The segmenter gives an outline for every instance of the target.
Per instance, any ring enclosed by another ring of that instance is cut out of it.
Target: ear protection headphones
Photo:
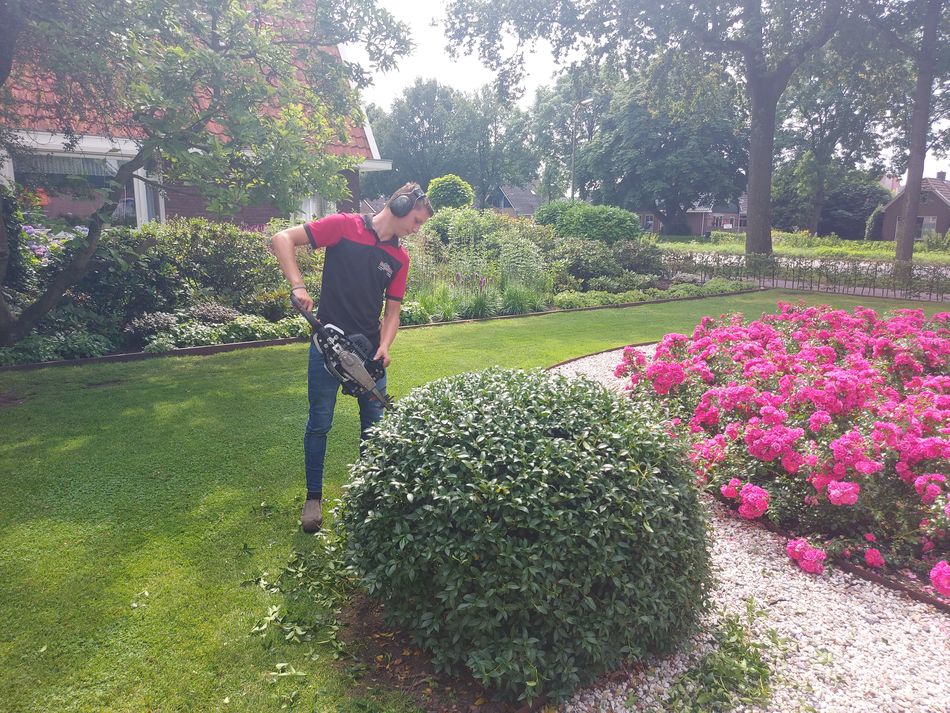
[[[406,194],[399,195],[390,202],[389,207],[390,211],[397,217],[401,218],[407,216],[415,206],[418,201],[426,196],[424,192],[421,188],[417,188]]]

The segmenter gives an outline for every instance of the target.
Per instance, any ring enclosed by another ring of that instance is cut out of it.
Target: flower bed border
[[[14,371],[29,371],[50,367],[75,366],[89,364],[134,361],[159,357],[202,356],[243,349],[283,345],[306,341],[305,338],[292,337],[280,339],[240,342],[179,348],[173,349],[166,352],[131,352],[76,359],[39,362],[0,366],[0,373]],[[513,315],[505,315],[475,319],[455,320],[408,325],[401,325],[399,330],[457,324],[461,324],[541,316],[562,313],[633,307],[672,302],[690,301],[761,292],[772,288],[756,287],[749,289],[712,295],[693,296],[680,298],[670,298],[641,302],[636,302],[550,310]]]

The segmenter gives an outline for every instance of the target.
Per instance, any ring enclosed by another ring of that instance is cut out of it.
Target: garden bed
[[[161,352],[131,352],[68,360],[29,363],[0,366],[0,372],[9,371],[26,371],[49,367],[72,366],[87,364],[134,361],[167,356],[200,356],[220,353],[243,349],[290,344],[307,340],[301,338],[288,338],[230,343],[179,348]],[[672,302],[699,300],[725,296],[720,294],[683,297],[642,302],[634,302],[551,310],[513,315],[504,315],[475,319],[457,320],[401,325],[400,330],[434,326],[504,320],[564,313],[642,306]],[[736,295],[760,292],[767,288],[755,288],[726,293]]]

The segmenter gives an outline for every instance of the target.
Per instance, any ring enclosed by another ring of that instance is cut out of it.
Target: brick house
[[[921,240],[923,231],[932,230],[943,236],[950,228],[950,181],[946,181],[946,171],[939,171],[935,178],[922,178],[918,211],[916,237]],[[885,206],[882,231],[882,239],[887,240],[896,240],[897,230],[904,208],[904,191],[901,191]]]
[[[134,131],[105,131],[103,126],[89,125],[79,128],[84,132],[72,150],[66,150],[67,137],[55,132],[55,124],[43,115],[42,105],[56,97],[38,95],[35,86],[31,92],[13,90],[13,96],[24,109],[20,113],[22,125],[14,127],[29,153],[24,158],[14,159],[0,155],[0,181],[57,186],[57,190],[40,192],[44,210],[48,217],[87,217],[103,203],[102,191],[121,163],[137,154]],[[113,215],[113,222],[137,226],[153,220],[163,221],[175,217],[208,217],[208,211],[198,191],[191,186],[169,185],[163,191],[143,181],[132,179],[126,187],[126,194]],[[348,143],[331,145],[327,149],[333,153],[360,157],[362,161],[355,170],[344,172],[352,197],[333,206],[316,193],[302,201],[297,215],[301,217],[322,216],[335,211],[358,211],[360,203],[360,177],[362,173],[391,169],[391,161],[381,159],[371,128],[367,122],[362,126],[350,126]],[[245,207],[232,216],[232,222],[249,226],[261,225],[276,217],[285,217],[272,205],[252,205]],[[135,172],[138,176],[158,182],[160,178],[143,168]]]
[[[686,218],[689,234],[698,236],[711,231],[730,231],[744,234],[746,228],[747,214],[747,197],[744,193],[735,204],[698,204],[686,211]],[[662,232],[662,220],[658,214],[648,211],[639,211],[639,216],[641,229],[645,232],[654,233]]]

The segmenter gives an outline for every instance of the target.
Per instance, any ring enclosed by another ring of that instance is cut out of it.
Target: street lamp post
[[[571,155],[570,178],[570,197],[573,202],[575,196],[575,158],[577,137],[576,134],[576,121],[578,109],[582,106],[588,105],[594,100],[590,97],[576,103],[572,110],[572,134]]]

